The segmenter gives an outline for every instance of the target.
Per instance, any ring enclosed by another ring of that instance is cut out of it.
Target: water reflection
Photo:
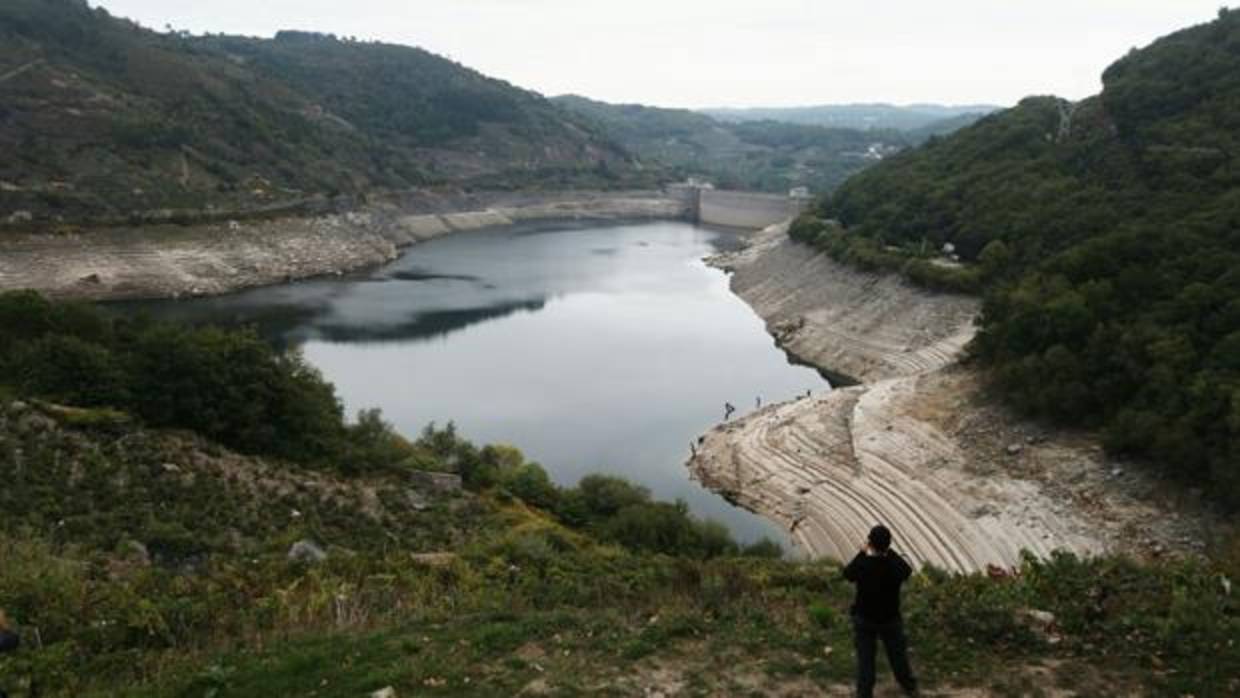
[[[454,420],[463,434],[478,442],[511,442],[542,463],[559,483],[570,484],[589,472],[612,472],[643,483],[661,498],[684,498],[696,513],[724,520],[742,540],[779,533],[771,524],[734,507],[689,481],[683,465],[691,440],[721,418],[724,402],[751,409],[759,396],[767,403],[827,387],[813,370],[790,364],[766,333],[760,319],[728,290],[725,275],[702,264],[701,257],[737,245],[737,237],[676,222],[577,229],[530,227],[456,235],[417,246],[391,265],[373,271],[202,300],[140,304],[148,312],[195,322],[251,323],[281,345],[299,346],[336,386],[350,411],[376,405],[405,433],[415,433],[428,423]]]

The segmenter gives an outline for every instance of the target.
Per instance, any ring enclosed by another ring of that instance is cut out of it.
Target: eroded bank
[[[785,226],[773,226],[756,235],[749,248],[710,260],[732,273],[731,287],[762,316],[775,340],[796,358],[858,379],[859,385],[775,405],[718,426],[704,436],[688,468],[702,483],[782,525],[809,555],[846,559],[856,552],[870,526],[882,521],[894,528],[902,552],[919,563],[963,572],[1018,565],[1022,549],[1044,556],[1058,549],[1084,554],[1112,552],[1158,555],[1201,549],[1203,521],[1180,511],[1153,482],[1103,455],[1092,435],[1048,430],[1019,418],[989,399],[976,371],[957,363],[973,332],[979,305],[975,298],[927,293],[896,278],[851,270],[788,239]]]
[[[149,225],[85,230],[68,234],[8,234],[0,243],[0,290],[34,289],[53,297],[95,300],[183,297],[220,294],[241,289],[354,270],[392,261],[403,247],[446,234],[531,221],[681,219],[689,213],[684,199],[653,192],[585,192],[394,197],[344,212],[286,218],[221,221],[191,225]]]

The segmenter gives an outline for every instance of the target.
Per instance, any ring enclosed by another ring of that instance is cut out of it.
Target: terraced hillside
[[[1026,551],[1043,558],[1064,550],[1084,555],[1121,552],[1144,557],[1202,549],[1208,520],[1181,511],[1156,480],[1133,473],[1129,464],[1110,460],[1094,448],[1088,434],[1050,430],[1025,421],[988,399],[975,371],[956,365],[973,333],[979,301],[967,296],[930,293],[896,277],[853,270],[788,239],[781,225],[759,233],[750,248],[711,260],[732,272],[732,288],[762,316],[780,344],[799,359],[842,374],[862,384],[770,406],[705,433],[688,467],[703,484],[780,523],[810,556],[847,560],[875,521],[889,524],[913,561],[960,572],[1016,567]]]

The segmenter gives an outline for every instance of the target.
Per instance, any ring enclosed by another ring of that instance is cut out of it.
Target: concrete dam
[[[741,191],[730,191],[692,185],[675,185],[668,188],[668,194],[682,201],[690,219],[698,223],[736,228],[760,229],[785,221],[798,215],[807,208],[811,201],[808,196],[788,195]]]

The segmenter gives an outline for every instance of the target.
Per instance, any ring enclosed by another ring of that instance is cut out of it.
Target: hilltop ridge
[[[553,97],[555,103],[599,125],[603,133],[649,163],[659,163],[676,176],[707,178],[723,188],[785,192],[795,187],[805,187],[814,193],[830,192],[852,175],[893,154],[937,134],[948,133],[980,118],[980,114],[952,114],[944,120],[911,118],[891,124],[868,124],[854,119],[833,123],[785,119],[781,114],[741,119],[720,112],[662,108],[636,104],[612,104],[575,95]]]
[[[1233,508],[1240,502],[1240,247],[1240,175],[1233,156],[1240,144],[1240,13],[1223,9],[1214,22],[1176,32],[1120,59],[1104,72],[1102,94],[1075,103],[1051,96],[1032,97],[956,133],[895,156],[852,178],[791,228],[791,235],[857,267],[899,273],[930,288],[985,294],[979,331],[972,348],[1012,406],[1059,423],[1100,430],[1113,454],[1139,456],[1157,470],[1209,491],[1217,501]]]
[[[989,104],[950,105],[924,103],[901,105],[883,103],[853,103],[813,105],[788,107],[706,108],[698,111],[723,121],[738,122],[771,120],[798,124],[867,130],[881,130],[885,129],[912,132],[926,131],[934,132],[937,124],[945,124],[957,120],[970,123],[987,114],[1004,109],[1000,106]]]
[[[76,0],[7,0],[0,8],[0,207],[9,223],[87,219],[155,210],[267,210],[307,199],[440,184],[502,188],[517,186],[614,186],[619,179],[637,179],[632,157],[589,124],[540,97],[417,48],[355,41],[317,33],[286,31],[271,39],[155,32]]]

